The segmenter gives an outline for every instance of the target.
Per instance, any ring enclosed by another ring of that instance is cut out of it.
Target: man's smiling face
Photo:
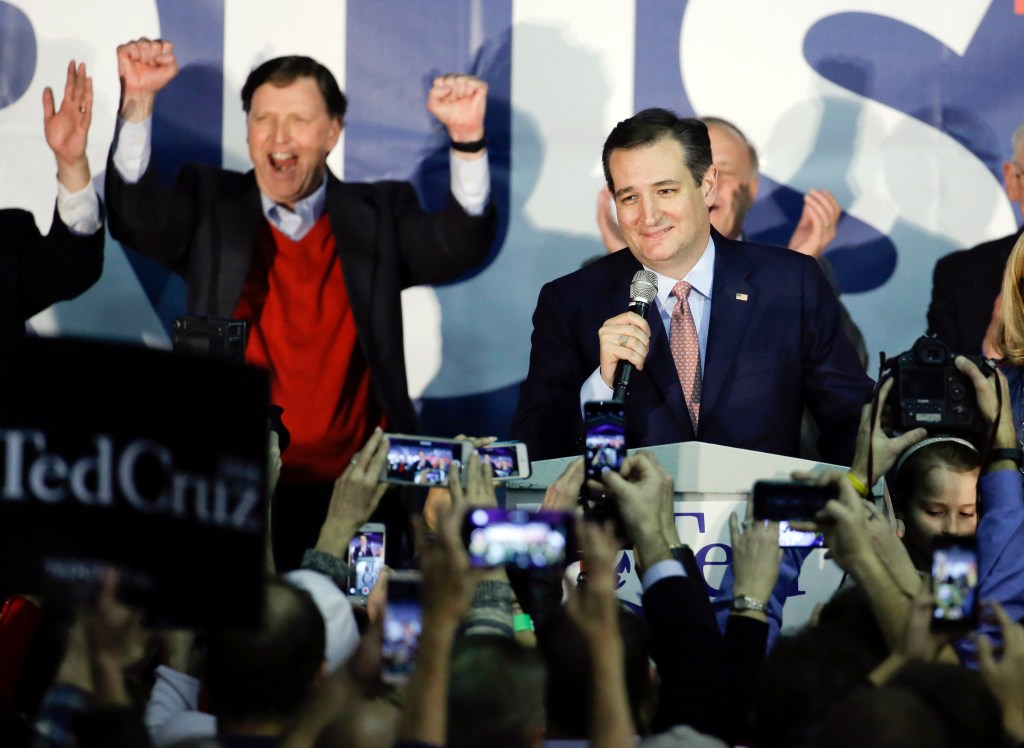
[[[682,146],[674,139],[665,136],[650,146],[613,150],[609,158],[609,169],[612,180],[619,224],[629,249],[642,264],[672,278],[681,279],[693,266],[706,248],[710,234],[709,208],[715,201],[716,172],[713,166],[704,174],[700,184],[696,186],[686,163]]]
[[[247,121],[247,138],[257,184],[261,192],[278,204],[291,208],[300,200],[312,194],[323,181],[327,154],[336,146],[342,129],[341,119],[331,117],[315,80],[310,77],[300,77],[287,85],[279,87],[269,83],[259,86],[253,94]]]

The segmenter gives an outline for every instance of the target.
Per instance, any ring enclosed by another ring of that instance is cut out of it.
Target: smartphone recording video
[[[447,484],[449,471],[454,460],[464,463],[473,448],[469,441],[420,437],[395,434],[387,434],[389,445],[386,463],[381,476],[382,481],[391,483],[432,486],[442,486]]]
[[[971,629],[977,622],[978,613],[976,589],[978,582],[978,558],[975,538],[949,537],[936,538],[933,548],[932,567],[932,592],[935,602],[932,618],[932,629]]]
[[[385,562],[385,525],[381,523],[369,523],[362,526],[350,542],[348,560],[350,571],[348,597],[364,602],[379,578]]]
[[[526,444],[521,442],[499,442],[480,447],[476,450],[482,460],[489,463],[492,469],[492,476],[494,480],[502,481],[530,477],[531,469]]]
[[[509,564],[525,569],[566,565],[575,559],[574,516],[567,512],[532,512],[494,508],[475,508],[468,512],[463,523],[462,534],[470,559],[470,565],[476,568],[488,568]]]
[[[386,683],[396,685],[406,682],[414,667],[422,625],[422,608],[420,600],[421,578],[417,571],[397,571],[388,576],[387,606],[384,619],[381,655],[381,678]]]
[[[584,404],[585,433],[585,461],[587,478],[599,481],[604,470],[618,471],[626,455],[625,421],[624,404],[620,401],[592,401]]]
[[[825,539],[823,533],[815,531],[807,531],[794,529],[789,522],[784,520],[779,522],[779,533],[778,546],[784,548],[814,548],[825,547]]]

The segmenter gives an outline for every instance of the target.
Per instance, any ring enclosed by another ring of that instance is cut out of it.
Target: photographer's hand
[[[969,378],[975,390],[979,413],[987,427],[998,426],[992,445],[994,449],[1011,449],[1018,446],[1016,427],[1013,421],[1008,382],[1002,372],[997,369],[991,377],[985,376],[971,360],[963,356],[957,356],[954,362],[959,371]],[[995,469],[1009,469],[1015,465],[1010,461],[995,461],[1007,464]],[[995,468],[996,462],[991,466]]]
[[[872,403],[865,405],[862,410],[854,460],[849,473],[870,490],[874,482],[888,471],[905,450],[927,437],[927,431],[923,428],[914,429],[896,437],[890,437],[882,430],[881,423],[883,407],[894,383],[894,379],[890,378],[879,387],[877,399],[879,404],[874,422],[871,418]],[[872,452],[872,464],[870,468],[870,476],[868,463],[869,447]]]

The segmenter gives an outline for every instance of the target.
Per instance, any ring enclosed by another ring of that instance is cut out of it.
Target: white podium
[[[766,479],[787,480],[795,470],[817,473],[829,468],[846,469],[839,466],[698,442],[686,442],[648,448],[675,478],[675,517],[680,539],[692,548],[709,586],[717,590],[731,558],[728,518],[734,510],[743,519],[750,489],[756,481]],[[839,586],[843,573],[832,561],[824,559],[825,549],[813,549],[801,567],[799,577],[784,605],[783,628],[799,627],[808,621],[816,605],[828,599]],[[534,462],[530,479],[509,482],[506,491],[506,505],[527,509],[539,508],[547,487],[556,480],[574,457]],[[625,552],[617,561],[620,577],[619,598],[635,607],[640,605],[641,590],[631,552]]]

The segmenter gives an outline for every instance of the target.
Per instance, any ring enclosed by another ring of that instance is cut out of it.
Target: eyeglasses
[[[1024,167],[1021,167],[1015,160],[1010,162],[1013,169],[1013,173],[1015,178],[1021,178],[1024,174]]]

